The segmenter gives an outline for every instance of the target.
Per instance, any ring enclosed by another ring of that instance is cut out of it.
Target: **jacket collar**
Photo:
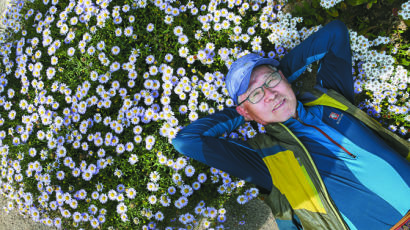
[[[308,119],[309,113],[305,108],[302,103],[298,100],[297,103],[296,113],[296,117],[294,118],[292,117],[282,123],[287,126],[291,126],[296,123],[300,123],[300,121],[306,121],[304,120]]]

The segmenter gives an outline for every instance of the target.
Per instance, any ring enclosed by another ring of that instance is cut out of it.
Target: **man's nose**
[[[278,93],[275,89],[276,88],[270,88],[264,87],[265,94],[264,97],[264,101],[267,102],[275,100],[276,97]]]

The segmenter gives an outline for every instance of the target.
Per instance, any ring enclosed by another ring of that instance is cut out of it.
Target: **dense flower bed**
[[[241,205],[258,196],[258,190],[220,170],[208,167],[177,153],[170,143],[180,129],[196,119],[234,105],[225,88],[224,75],[234,60],[250,52],[258,53],[263,56],[280,60],[287,52],[320,27],[297,29],[303,25],[303,18],[296,18],[282,11],[285,1],[206,1],[84,0],[74,1],[52,0],[13,1],[2,23],[8,28],[0,37],[0,53],[3,57],[0,67],[0,144],[1,163],[0,192],[10,199],[6,211],[13,209],[49,226],[81,228],[152,229],[191,229],[201,222],[205,227],[222,229],[226,218],[225,201],[233,196]],[[371,41],[351,30],[352,48],[354,55],[355,90],[357,94],[367,94],[367,99],[358,105],[395,132],[408,138],[409,120],[409,75],[406,69],[395,64],[394,51],[376,51],[379,46],[391,42],[387,36]],[[263,132],[263,126],[254,127],[248,123],[235,132],[223,136],[227,138],[251,138],[258,132]],[[407,2],[402,13],[409,7]]]

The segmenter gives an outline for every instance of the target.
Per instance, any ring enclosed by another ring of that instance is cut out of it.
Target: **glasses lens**
[[[269,88],[275,87],[281,80],[281,77],[279,73],[278,72],[274,72],[272,75],[267,78],[266,82],[266,86]]]
[[[263,88],[261,87],[258,88],[253,91],[252,92],[249,96],[249,101],[254,104],[258,102],[263,98],[264,94]]]

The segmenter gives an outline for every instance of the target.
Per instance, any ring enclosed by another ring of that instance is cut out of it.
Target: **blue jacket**
[[[298,216],[304,229],[337,229],[386,229],[391,227],[401,219],[410,208],[410,200],[405,198],[410,196],[410,166],[403,156],[408,155],[410,147],[407,143],[383,128],[376,122],[375,132],[361,121],[360,116],[370,118],[365,122],[374,121],[364,113],[355,116],[348,112],[349,107],[333,99],[325,93],[320,97],[315,98],[313,94],[305,93],[303,98],[305,106],[299,100],[297,108],[298,119],[292,118],[282,124],[270,125],[266,127],[267,134],[258,134],[255,138],[245,141],[221,138],[221,134],[232,132],[245,122],[232,108],[196,121],[179,132],[173,143],[178,151],[211,166],[218,168],[266,188],[266,175],[262,171],[268,170],[272,191],[278,190],[286,197],[281,197],[272,192],[269,201],[276,218],[289,219],[294,211]],[[399,144],[395,143],[396,139],[388,140],[395,145],[390,147],[383,138],[379,136],[378,131],[397,138]],[[304,160],[304,151],[295,147],[298,143],[309,152]],[[246,161],[249,165],[238,163],[237,161]],[[261,168],[260,158],[266,166]],[[308,184],[315,184],[312,189]],[[318,218],[314,213],[321,213]],[[324,88],[320,90],[329,93]],[[295,137],[288,138],[288,134]],[[403,146],[395,150],[398,145]]]

